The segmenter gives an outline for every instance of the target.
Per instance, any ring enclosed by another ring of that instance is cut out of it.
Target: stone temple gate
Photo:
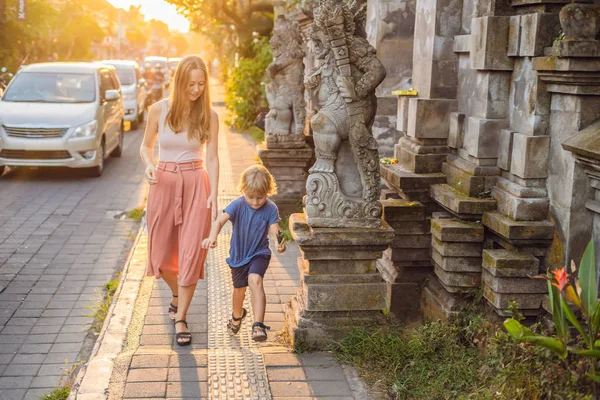
[[[290,228],[304,256],[297,262],[302,276],[301,289],[286,311],[290,337],[317,345],[345,331],[347,326],[378,319],[388,309],[404,320],[421,313],[430,318],[442,318],[462,309],[466,293],[479,289],[497,314],[506,316],[510,301],[516,301],[522,314],[536,316],[548,310],[545,282],[527,278],[580,258],[589,240],[600,241],[600,2],[555,0],[305,0],[290,10],[276,0],[277,21],[272,42],[275,58],[267,72],[271,80],[267,90],[271,111],[267,117],[266,142],[258,153],[281,187],[278,204],[294,205],[304,198],[303,211],[290,216]]]

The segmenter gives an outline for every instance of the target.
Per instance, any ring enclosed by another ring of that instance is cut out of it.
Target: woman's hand
[[[207,201],[207,208],[211,208],[211,220],[214,221],[217,219],[217,213],[218,209],[217,196],[215,195],[210,195]]]
[[[202,241],[201,247],[205,249],[214,248],[218,247],[217,246],[217,242],[216,238],[212,238],[210,237],[208,238],[207,238]]]
[[[284,253],[286,249],[286,245],[285,242],[281,242],[283,243],[278,244],[276,251],[280,254]]]
[[[156,174],[156,168],[154,165],[150,165],[146,167],[145,173],[145,177],[149,184],[153,185],[157,183]]]

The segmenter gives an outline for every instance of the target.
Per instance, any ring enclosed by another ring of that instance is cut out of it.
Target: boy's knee
[[[249,285],[251,288],[261,286],[262,284],[263,279],[260,275],[256,274],[250,274],[248,278],[248,281]]]
[[[234,288],[234,292],[237,294],[244,294],[246,290],[246,287],[240,287],[238,288]]]

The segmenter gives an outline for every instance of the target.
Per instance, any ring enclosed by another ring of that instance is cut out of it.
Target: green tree
[[[188,18],[191,24],[191,29],[201,32],[212,40],[218,41],[222,35],[219,31],[230,31],[234,39],[229,42],[240,52],[243,57],[253,55],[252,43],[254,31],[263,36],[268,36],[273,29],[273,5],[272,0],[247,1],[243,0],[205,0],[201,1],[191,0],[166,0],[170,3],[175,5],[180,13]]]

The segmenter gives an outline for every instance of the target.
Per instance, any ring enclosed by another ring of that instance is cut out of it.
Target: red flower
[[[552,283],[553,286],[557,287],[561,293],[568,284],[568,275],[565,271],[565,270],[564,266],[563,268],[559,269],[553,271],[554,278],[556,281],[556,283]]]

